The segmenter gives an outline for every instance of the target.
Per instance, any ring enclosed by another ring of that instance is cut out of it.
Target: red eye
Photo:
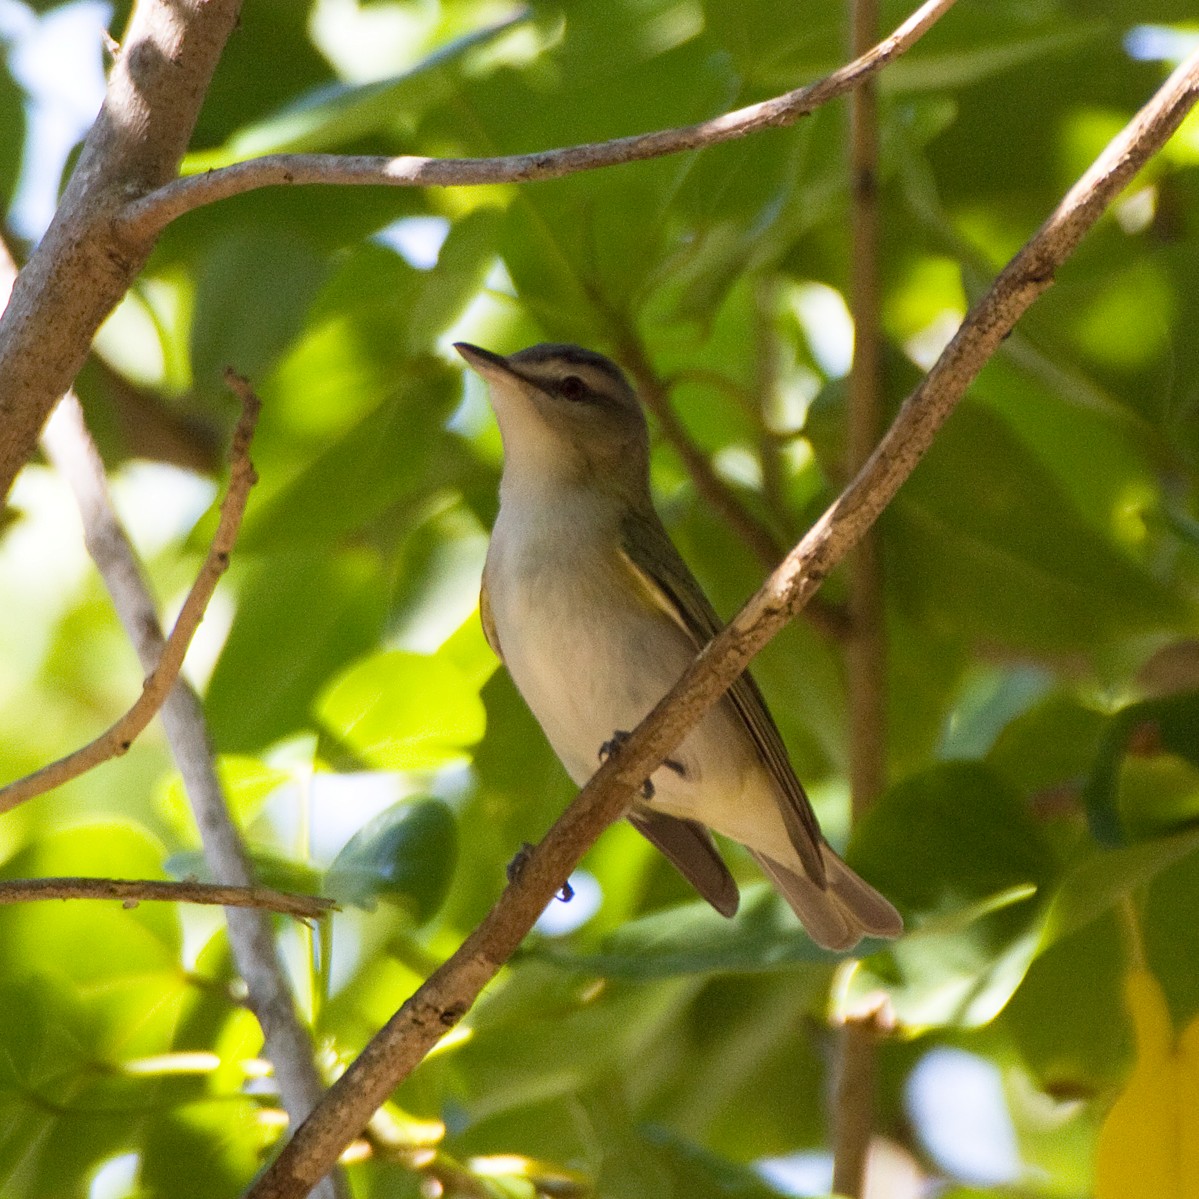
[[[588,387],[580,377],[573,375],[568,375],[559,382],[557,388],[559,394],[565,399],[571,401],[578,401],[584,399],[588,393]]]

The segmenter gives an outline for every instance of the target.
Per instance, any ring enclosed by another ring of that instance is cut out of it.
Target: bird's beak
[[[519,378],[504,356],[470,343],[456,342],[454,348],[471,368],[487,381]]]

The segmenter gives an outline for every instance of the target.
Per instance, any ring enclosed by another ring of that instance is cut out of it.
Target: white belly
[[[500,514],[489,550],[486,574],[491,612],[504,659],[514,681],[573,780],[581,785],[598,769],[600,748],[617,730],[632,731],[679,678],[698,648],[670,618],[648,604],[629,582],[614,542],[596,552],[580,548],[575,539],[554,538],[555,553],[531,542],[525,527],[520,538],[511,537]],[[662,766],[653,774],[653,805],[670,814],[695,819],[749,846],[776,846],[787,841],[772,782],[733,706],[725,700],[710,712],[669,757],[684,773]]]

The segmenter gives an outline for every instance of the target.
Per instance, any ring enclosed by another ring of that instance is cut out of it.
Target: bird
[[[619,366],[596,351],[569,344],[543,343],[506,355],[458,341],[453,348],[485,382],[501,435],[503,455],[499,508],[486,553],[479,608],[485,634],[572,780],[581,786],[595,773],[601,758],[649,713],[723,624],[654,510],[650,487],[650,438],[642,403]],[[903,924],[896,909],[847,865],[827,843],[757,684],[746,671],[656,770],[628,809],[627,818],[721,915],[732,917],[739,904],[739,889],[713,837],[714,832],[744,845],[816,943],[829,950],[849,951],[865,936],[895,938]]]

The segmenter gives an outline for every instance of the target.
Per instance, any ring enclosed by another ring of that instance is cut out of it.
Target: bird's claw
[[[519,879],[534,848],[532,844],[526,841],[521,846],[506,868],[506,876],[509,883],[514,883]],[[569,902],[574,896],[574,889],[567,880],[557,893],[557,898],[562,902]]]
[[[629,738],[631,734],[624,730],[615,730],[611,738],[601,744],[598,755],[601,764],[622,746]],[[662,765],[682,778],[686,777],[686,768],[676,760],[667,758],[663,760]],[[655,789],[651,779],[645,779],[641,790],[642,798],[648,801],[654,799]]]

